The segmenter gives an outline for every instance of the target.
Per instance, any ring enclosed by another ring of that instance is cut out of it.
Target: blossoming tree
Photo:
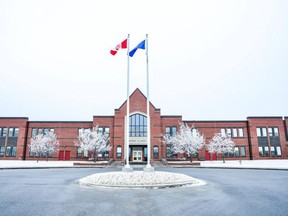
[[[186,153],[190,157],[190,161],[192,162],[192,158],[194,154],[199,152],[198,151],[205,145],[205,137],[199,133],[198,129],[194,128],[194,126],[190,127],[186,124],[182,123],[180,125],[180,129],[176,134],[175,136],[164,136],[164,142],[167,144],[171,144],[172,146],[172,151],[176,153]]]
[[[223,162],[224,164],[225,162],[225,154],[233,153],[234,151],[235,144],[231,138],[226,135],[228,134],[216,133],[215,133],[213,137],[206,146],[206,148],[210,154],[211,153],[222,154]]]
[[[55,133],[53,132],[49,132],[46,134],[39,134],[35,136],[30,139],[30,145],[28,145],[31,152],[33,152],[37,157],[37,161],[38,163],[39,159],[43,153],[46,157],[47,162],[49,154],[53,154],[54,151],[59,149],[59,142]]]
[[[75,147],[76,145],[82,151],[86,151],[90,152],[93,156],[94,158],[94,162],[96,162],[96,157],[99,152],[110,151],[112,147],[110,146],[109,141],[109,134],[106,133],[98,130],[98,126],[97,126],[92,129],[80,129],[78,139],[75,143]]]

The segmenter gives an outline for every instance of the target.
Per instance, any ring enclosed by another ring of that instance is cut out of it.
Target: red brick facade
[[[232,138],[240,152],[239,155],[229,155],[227,159],[235,160],[246,159],[288,159],[288,117],[283,118],[281,117],[248,117],[247,120],[239,121],[188,121],[182,120],[182,116],[161,116],[161,110],[155,107],[151,102],[150,104],[151,146],[151,160],[167,159],[166,145],[163,141],[163,137],[166,133],[166,127],[175,127],[179,130],[179,124],[183,122],[198,129],[206,138],[206,144],[213,137],[214,133],[219,133],[222,129],[230,133]],[[106,160],[111,157],[119,161],[123,161],[125,157],[125,123],[127,103],[125,101],[115,112],[114,116],[93,116],[93,120],[84,122],[74,121],[69,122],[65,121],[45,122],[47,121],[31,121],[27,118],[7,117],[0,118],[0,160],[36,160],[29,151],[29,145],[32,134],[32,130],[38,132],[51,129],[54,130],[60,143],[60,150],[54,152],[50,160],[88,160],[90,155],[78,152],[75,143],[80,128],[91,128],[97,125],[109,129],[110,139],[110,143],[112,147],[111,151],[105,155],[99,155],[99,159]],[[146,116],[147,99],[138,88],[130,95],[130,115],[139,114],[142,116]],[[129,138],[130,152],[130,160],[133,161],[133,155],[135,149],[143,153],[139,160],[147,161],[147,145],[145,142],[146,136],[138,137]],[[200,160],[221,159],[221,156],[212,156],[203,149],[195,156],[194,160]],[[186,154],[179,154],[172,156],[176,159],[185,158]]]

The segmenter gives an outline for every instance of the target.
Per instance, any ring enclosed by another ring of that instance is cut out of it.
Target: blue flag
[[[145,40],[142,41],[142,42],[137,45],[134,49],[129,52],[129,56],[132,57],[133,57],[133,56],[137,50],[137,49],[141,48],[139,49],[145,49]]]

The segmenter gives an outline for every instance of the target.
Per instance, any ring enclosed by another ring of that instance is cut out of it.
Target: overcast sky
[[[0,117],[27,117],[35,121],[92,121],[92,115],[114,115],[114,109],[119,107],[126,100],[127,50],[121,50],[114,56],[110,55],[109,50],[125,39],[129,32],[131,49],[149,35],[150,98],[155,107],[160,108],[162,115],[182,115],[184,120],[245,120],[247,116],[288,116],[288,83],[288,0],[229,0],[225,1],[215,0],[144,0],[107,0],[103,1],[87,0],[0,0]],[[146,95],[146,59],[144,50],[138,50],[130,62],[130,94],[138,87]]]

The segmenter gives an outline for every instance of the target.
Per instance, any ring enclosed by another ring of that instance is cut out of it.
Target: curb
[[[262,167],[213,167],[208,166],[202,167],[204,166],[188,166],[178,165],[180,166],[174,165],[170,165],[172,166],[160,167],[153,167],[156,168],[164,169],[169,168],[176,168],[174,169],[181,168],[187,168],[206,169],[236,169],[241,170],[241,169],[260,170],[267,170],[284,171],[288,171],[288,168],[282,168]],[[25,169],[57,169],[76,168],[94,168],[98,169],[107,168],[121,168],[123,167],[104,166],[92,166],[86,165],[88,166],[79,165],[81,166],[64,166],[58,167],[54,166],[40,167],[0,167],[0,170],[7,170],[12,169],[10,170]],[[135,167],[135,169],[141,169],[141,167]]]

